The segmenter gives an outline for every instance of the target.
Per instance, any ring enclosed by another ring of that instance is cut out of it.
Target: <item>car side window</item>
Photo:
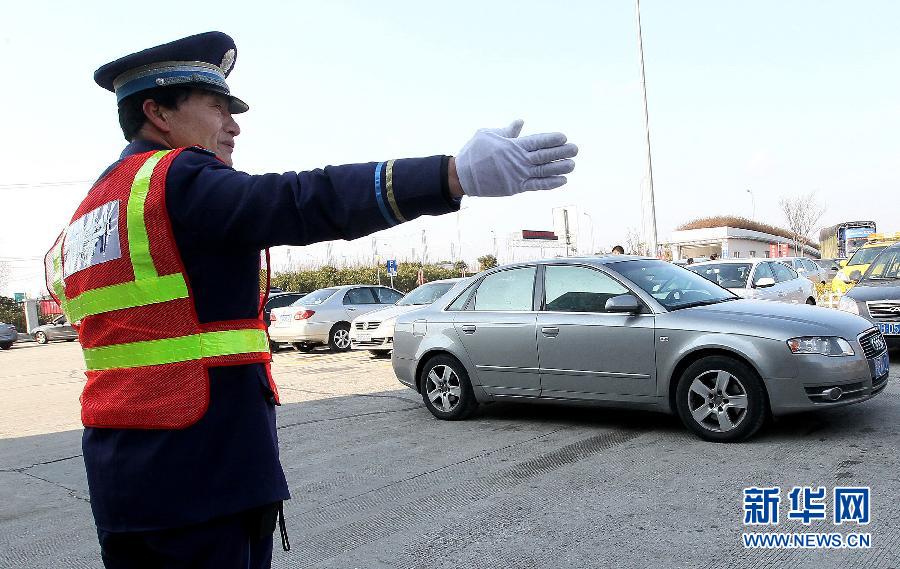
[[[288,294],[284,294],[270,299],[265,307],[268,309],[278,308],[287,306],[299,298],[299,296],[295,295]]]
[[[798,274],[792,269],[782,263],[777,262],[771,264],[774,272],[776,281],[780,283],[792,280],[798,278]]]
[[[394,304],[401,299],[403,295],[398,292],[388,288],[378,287],[374,289],[376,293],[379,303],[386,304]]]
[[[536,267],[531,266],[501,271],[487,276],[480,284],[475,293],[474,304],[474,311],[531,311],[533,307],[533,290]]]
[[[361,288],[357,288],[348,290],[344,297],[343,302],[344,305],[366,304],[376,304],[377,302],[371,288],[365,287]]]
[[[615,296],[629,293],[628,289],[604,273],[584,267],[570,266],[550,266],[545,267],[545,293],[546,297],[545,310],[550,311],[573,312],[593,312],[597,313],[606,312],[606,301]]]
[[[770,278],[775,279],[774,275],[770,267],[770,263],[764,262],[758,264],[755,271],[753,278],[753,284],[758,285],[759,281],[764,278]]]

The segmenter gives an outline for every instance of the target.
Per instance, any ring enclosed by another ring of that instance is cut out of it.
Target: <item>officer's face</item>
[[[229,166],[233,165],[232,155],[235,145],[234,138],[240,134],[240,129],[229,111],[229,102],[226,97],[206,91],[194,90],[188,99],[180,103],[177,110],[166,110],[167,115],[171,113],[169,141],[173,148],[198,145],[215,152],[218,157]]]

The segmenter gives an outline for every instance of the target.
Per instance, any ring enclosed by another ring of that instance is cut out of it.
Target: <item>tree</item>
[[[626,241],[624,247],[626,254],[633,255],[647,255],[647,245],[643,242],[637,229],[633,228],[628,228],[626,235]]]
[[[6,287],[10,274],[10,269],[8,263],[0,260],[0,290],[2,290]]]
[[[461,273],[468,270],[468,266],[466,262],[461,260],[454,262],[453,264],[454,270],[460,273]]]
[[[803,256],[802,249],[802,243],[809,241],[808,234],[816,225],[825,212],[826,208],[824,204],[819,204],[814,191],[809,194],[780,199],[779,203],[792,236],[794,248],[798,256]]]
[[[498,262],[496,257],[492,254],[488,254],[482,256],[477,259],[479,263],[479,270],[482,271],[498,266]]]

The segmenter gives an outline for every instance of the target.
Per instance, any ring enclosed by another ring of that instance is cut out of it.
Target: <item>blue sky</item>
[[[228,83],[252,108],[238,119],[243,131],[236,144],[235,167],[254,173],[309,169],[330,164],[456,153],[475,130],[524,118],[526,132],[561,130],[581,148],[576,169],[565,189],[504,199],[465,199],[463,214],[418,220],[377,235],[382,256],[409,257],[426,229],[430,258],[447,258],[459,232],[465,259],[491,251],[491,229],[501,241],[514,230],[552,228],[551,208],[572,204],[592,219],[595,245],[608,248],[641,224],[641,190],[646,173],[634,2],[622,1],[565,2],[397,2],[85,3],[51,2],[7,8],[0,36],[0,67],[5,87],[0,94],[5,135],[0,143],[0,258],[15,258],[16,279],[3,292],[37,289],[39,265],[26,258],[40,256],[68,219],[90,184],[9,188],[9,184],[91,180],[116,158],[124,143],[116,121],[114,96],[92,83],[94,68],[121,55],[194,33],[216,29],[231,34],[238,42],[238,62]],[[642,16],[660,240],[679,223],[700,215],[729,214],[752,215],[751,188],[758,220],[782,224],[778,198],[815,191],[827,208],[821,226],[849,219],[875,219],[882,230],[900,230],[896,185],[900,175],[900,83],[898,79],[900,3],[888,2],[747,2],[643,0]],[[370,238],[331,247],[336,262],[372,257]],[[325,257],[325,244],[294,250],[292,260],[306,262]],[[582,242],[587,241],[591,222],[580,214]]]

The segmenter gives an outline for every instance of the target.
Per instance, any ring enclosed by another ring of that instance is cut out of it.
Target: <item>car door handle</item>
[[[549,337],[556,337],[559,333],[559,328],[552,326],[541,326],[541,333]]]
[[[358,308],[351,307],[347,307],[347,310],[353,312],[351,311],[356,311],[357,309]]]
[[[465,324],[461,326],[462,331],[466,334],[474,334],[476,331],[476,326],[473,324]]]

